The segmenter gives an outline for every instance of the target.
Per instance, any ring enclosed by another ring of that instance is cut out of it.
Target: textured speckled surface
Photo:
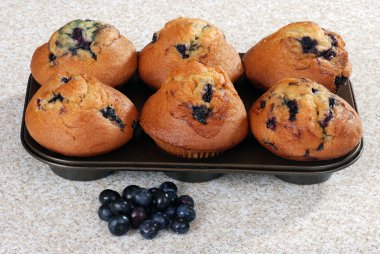
[[[5,0],[0,3],[1,22],[0,27],[0,64],[2,91],[0,95],[1,114],[0,201],[0,253],[273,253],[380,253],[380,176],[379,172],[380,132],[380,94],[378,86],[380,79],[380,45],[377,37],[380,32],[380,2],[375,0],[347,1],[262,1],[201,1],[86,1],[30,1],[24,4],[19,1]],[[339,32],[346,41],[353,65],[352,79],[360,113],[364,121],[365,149],[361,159],[352,166],[337,173],[326,183],[310,186],[299,186],[286,183],[272,176],[258,175],[227,175],[211,182],[194,184],[177,182],[181,192],[192,195],[196,201],[197,218],[188,234],[183,236],[162,231],[153,241],[144,241],[136,231],[122,237],[111,237],[105,223],[99,220],[96,213],[98,206],[97,195],[104,188],[113,188],[119,190],[132,183],[144,186],[154,186],[169,178],[161,173],[120,172],[101,180],[90,182],[74,182],[62,179],[51,172],[47,166],[35,160],[24,151],[19,140],[19,133],[23,103],[31,56],[37,46],[47,41],[51,33],[71,19],[82,18],[100,19],[114,24],[140,49],[150,40],[153,32],[157,30],[168,20],[181,15],[204,18],[214,23],[222,29],[231,43],[242,53],[262,37],[291,21],[312,20],[331,30]]]

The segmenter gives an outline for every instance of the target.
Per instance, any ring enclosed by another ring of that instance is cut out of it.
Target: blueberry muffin
[[[290,77],[299,78],[303,77],[311,79],[323,85],[331,91],[335,93],[341,86],[345,84],[351,72],[351,66],[343,39],[338,34],[325,29],[312,22],[297,22],[292,23],[263,39],[250,49],[243,58],[243,62],[248,79],[254,84],[259,87],[267,90],[279,80]]]
[[[338,96],[332,93],[323,86],[309,79],[288,78],[280,81],[258,99],[253,105],[250,111],[250,118],[251,130],[258,141],[266,148],[278,156],[289,159],[303,161],[332,159],[345,155],[356,147],[360,142],[362,135],[362,126],[360,118],[353,108],[344,100]]]
[[[137,66],[137,54],[134,46],[128,39],[121,35],[117,29],[113,26],[99,21],[89,20],[74,20],[65,25],[53,34],[48,42],[37,48],[32,58],[31,67],[31,71],[33,76],[39,84],[44,85],[51,76],[60,72],[65,71],[75,75],[84,73],[94,77],[103,83],[113,87],[119,85],[128,80],[135,71]]]
[[[244,106],[226,72],[218,67],[207,67],[197,61],[193,60],[173,71],[157,92],[148,99],[142,109],[140,123],[145,132],[153,139],[160,148],[174,155],[190,158],[205,158],[214,156],[236,145],[244,139],[248,131],[248,119]]]
[[[170,71],[179,66],[183,66],[188,62],[192,60],[196,60],[207,66],[219,66],[226,72],[233,83],[242,75],[243,69],[240,57],[236,51],[226,40],[224,35],[218,28],[206,21],[198,19],[184,18],[177,18],[165,24],[164,28],[154,34],[151,43],[146,46],[141,52],[139,60],[139,72],[140,76],[145,83],[157,90],[165,80]]]
[[[48,82],[37,91],[28,104],[25,115],[25,120],[26,126],[30,134],[38,143],[46,148],[61,154],[72,156],[93,156],[109,152],[127,143],[133,137],[133,128],[138,120],[137,110],[131,101],[121,93],[113,88],[105,85],[96,79],[87,75],[55,75]]]

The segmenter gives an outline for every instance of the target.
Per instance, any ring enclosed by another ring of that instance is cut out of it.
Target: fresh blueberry
[[[179,218],[176,218],[171,221],[170,228],[176,233],[180,234],[184,234],[188,232],[190,228],[190,226],[189,222],[188,222],[183,219]]]
[[[147,207],[150,205],[152,197],[151,193],[146,189],[144,188],[140,188],[135,191],[134,202],[137,206],[146,207]]]
[[[183,195],[178,198],[178,203],[179,205],[183,204],[187,205],[191,207],[194,207],[194,202],[193,198],[188,195]]]
[[[136,206],[136,205],[132,203],[128,202],[127,202],[129,205],[131,209],[131,212]]]
[[[169,191],[170,192],[165,192],[168,194],[170,202],[170,204],[176,204],[178,199],[178,197],[176,193]]]
[[[110,189],[106,189],[101,192],[99,196],[99,200],[101,204],[107,204],[118,199],[120,199],[120,195],[119,193],[115,191]]]
[[[108,226],[110,233],[117,236],[121,236],[127,233],[130,225],[128,217],[124,215],[115,215],[110,218],[108,222]]]
[[[176,194],[178,189],[176,185],[172,182],[168,182],[170,181],[166,182],[165,182],[160,185],[159,188],[160,189],[166,192],[174,192]]]
[[[137,207],[133,209],[130,215],[132,227],[134,228],[138,228],[145,219],[146,221],[147,215],[147,213],[145,209],[141,207]]]
[[[122,195],[124,200],[126,200],[128,202],[132,202],[134,199],[136,190],[140,189],[140,187],[136,185],[131,185],[127,186],[123,191],[123,194]]]
[[[155,208],[160,211],[164,210],[166,208],[170,205],[170,199],[167,193],[164,191],[160,189],[154,194],[153,200],[152,198],[152,203]]]
[[[158,233],[159,229],[157,223],[151,220],[146,220],[140,225],[139,230],[141,235],[146,239],[153,239]]]
[[[158,225],[159,229],[163,229],[168,227],[170,220],[168,216],[164,213],[160,212],[156,212],[158,213],[153,214],[151,218],[151,220],[155,221]]]
[[[159,188],[154,187],[147,190],[152,194],[152,195],[157,192],[158,189],[159,191]]]
[[[114,201],[109,204],[110,210],[111,208],[112,213],[116,215],[119,214],[129,215],[129,214],[131,211],[131,207],[128,202],[123,199],[120,198],[120,199]]]
[[[194,220],[196,216],[196,214],[195,210],[191,207],[187,205],[185,205],[181,204],[177,209],[176,214],[178,218],[181,218],[189,222],[190,222]]]
[[[175,217],[176,213],[177,207],[173,206],[171,206],[167,208],[166,209],[164,212],[170,219],[173,219]]]
[[[109,220],[113,215],[113,214],[108,204],[103,204],[99,207],[98,212],[98,214],[99,218],[105,221],[109,221]]]
[[[157,212],[158,211],[151,203],[151,205],[145,208],[145,210],[147,214],[147,215],[151,215]]]

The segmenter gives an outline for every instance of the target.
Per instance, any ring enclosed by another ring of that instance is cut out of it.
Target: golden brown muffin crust
[[[44,85],[51,76],[65,71],[75,75],[84,73],[95,77],[106,85],[113,86],[117,86],[128,80],[135,71],[137,67],[137,54],[133,45],[130,41],[120,34],[118,30],[113,26],[102,22],[90,20],[74,20],[65,25],[53,34],[48,42],[37,48],[32,58],[31,67],[32,74],[39,84]]]
[[[348,58],[348,54],[345,48],[345,43],[339,34],[322,28],[313,22],[295,22],[284,27],[263,39],[250,49],[243,58],[243,62],[246,72],[247,77],[256,85],[266,90],[281,79],[290,77],[299,78],[303,77],[311,79],[323,85],[333,92],[336,92],[339,87],[345,84],[351,72],[351,65]]]
[[[360,118],[352,107],[344,100],[338,96],[330,92],[323,86],[315,82],[308,79],[298,79],[292,78],[282,80],[261,96],[253,105],[250,112],[250,120],[252,132],[256,138],[261,144],[272,152],[282,157],[295,160],[325,160],[339,157],[344,155],[353,149],[360,141],[362,134],[362,126]]]
[[[242,64],[239,56],[235,49],[227,43],[223,33],[215,26],[204,20],[187,18],[177,18],[165,24],[165,27],[158,32],[154,33],[152,41],[141,51],[139,65],[139,73],[144,82],[153,87],[158,89],[171,71],[181,65],[183,65],[192,60],[196,60],[207,66],[218,66],[225,70],[232,81],[234,82],[240,77],[243,72]]]
[[[132,123],[138,119],[136,108],[129,99],[118,91],[110,87],[103,84],[94,78],[86,75],[81,76],[71,75],[57,75],[51,79],[37,91],[30,101],[27,108],[25,116],[25,120],[27,128],[31,136],[39,143],[43,146],[49,149],[65,155],[78,156],[92,156],[108,152],[122,146],[130,140],[133,134]]]
[[[141,115],[141,126],[154,140],[194,152],[214,152],[223,151],[232,147],[239,143],[247,135],[248,125],[247,116],[244,106],[237,93],[225,72],[218,68],[207,67],[195,61],[190,61],[189,63],[173,71],[159,90],[153,95],[148,100],[143,107]]]

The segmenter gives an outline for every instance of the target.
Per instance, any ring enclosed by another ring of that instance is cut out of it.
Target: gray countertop
[[[2,90],[0,94],[1,115],[0,202],[0,253],[220,253],[380,253],[380,176],[379,172],[380,132],[380,91],[378,86],[380,81],[380,45],[378,37],[380,33],[380,1],[374,1],[288,1],[274,2],[261,0],[255,1],[92,1],[31,1],[24,3],[6,0],[0,3],[1,22],[0,27],[0,63]],[[88,182],[78,182],[65,180],[57,176],[44,164],[31,157],[22,147],[19,136],[26,84],[30,72],[29,65],[35,48],[46,41],[54,31],[72,19],[83,18],[99,19],[113,24],[134,43],[139,51],[150,40],[153,32],[159,30],[165,22],[179,16],[199,17],[211,21],[222,29],[230,42],[240,52],[244,52],[264,36],[293,21],[312,20],[329,29],[340,33],[346,41],[353,67],[352,81],[364,127],[365,148],[362,156],[354,165],[334,174],[330,180],[318,185],[302,186],[286,183],[272,176],[263,175],[231,174],[210,182],[200,183],[185,183],[176,181],[181,193],[191,194],[196,202],[197,218],[187,235],[177,235],[170,232],[162,232],[152,241],[144,240],[135,230],[122,237],[114,237],[109,234],[106,224],[97,218],[98,193],[105,188],[112,188],[120,191],[130,183],[149,187],[170,179],[162,173],[136,172],[119,172],[100,180]]]

